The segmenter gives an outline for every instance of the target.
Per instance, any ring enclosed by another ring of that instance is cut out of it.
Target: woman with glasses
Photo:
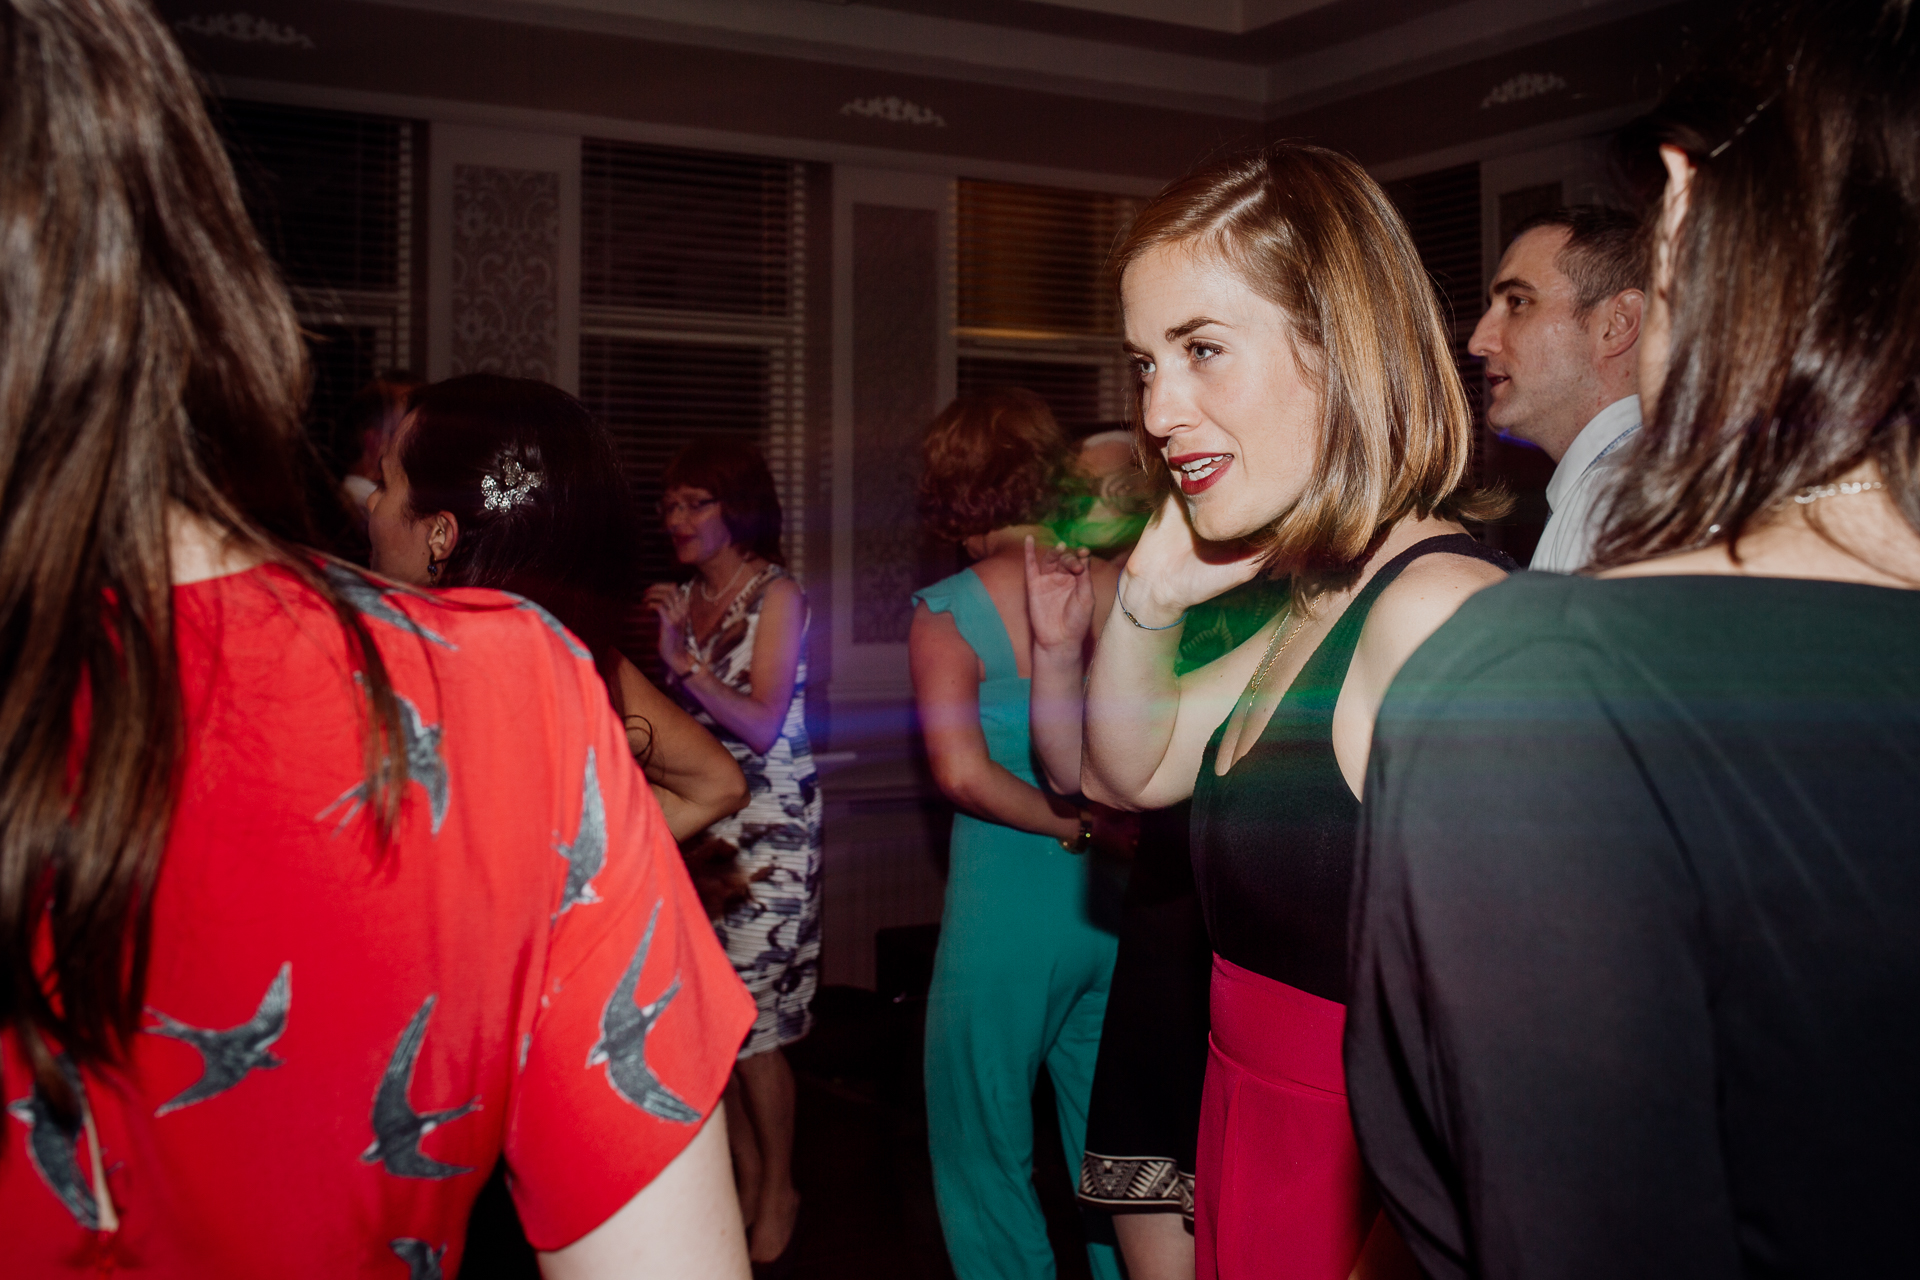
[[[735,844],[751,895],[726,912],[715,926],[737,972],[756,998],[759,1016],[741,1051],[729,1097],[738,1188],[757,1266],[786,1262],[799,1202],[791,1177],[795,1085],[781,1048],[808,1034],[818,969],[821,802],[804,718],[806,598],[782,565],[780,506],[768,467],[758,450],[733,440],[706,439],[688,445],[667,468],[660,513],[679,562],[696,571],[686,583],[653,585],[644,597],[660,619],[659,652],[686,707],[729,749],[747,777],[751,798],[745,808],[711,827],[711,834]]]

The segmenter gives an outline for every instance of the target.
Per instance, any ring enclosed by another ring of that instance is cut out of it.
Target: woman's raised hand
[[[1251,580],[1259,571],[1260,557],[1244,544],[1206,543],[1197,536],[1188,520],[1179,494],[1170,494],[1152,517],[1125,566],[1124,606],[1148,627],[1167,624],[1192,607]]]
[[[1037,550],[1033,536],[1025,538],[1025,575],[1029,620],[1034,645],[1044,649],[1071,649],[1076,656],[1092,625],[1095,603],[1088,563],[1091,554],[1087,548],[1069,548],[1062,544],[1045,551]]]
[[[671,584],[655,584],[648,588],[643,597],[643,603],[654,611],[659,621],[658,648],[663,662],[677,675],[684,674],[689,662],[687,643],[690,596]]]

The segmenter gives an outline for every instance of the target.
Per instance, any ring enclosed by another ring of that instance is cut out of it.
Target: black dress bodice
[[[1348,910],[1360,806],[1339,768],[1331,740],[1334,711],[1359,637],[1375,599],[1417,557],[1438,553],[1464,555],[1512,572],[1513,560],[1462,533],[1423,539],[1380,568],[1340,617],[1289,687],[1258,740],[1223,778],[1215,770],[1226,721],[1208,742],[1193,794],[1191,841],[1196,881],[1214,951],[1234,964],[1324,998],[1346,1002]]]

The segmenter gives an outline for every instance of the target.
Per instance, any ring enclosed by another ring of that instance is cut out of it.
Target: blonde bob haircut
[[[1506,498],[1466,487],[1475,428],[1433,288],[1400,215],[1379,186],[1352,160],[1315,145],[1281,142],[1209,162],[1166,187],[1142,209],[1108,264],[1116,287],[1131,264],[1151,250],[1178,244],[1224,263],[1288,317],[1303,371],[1322,398],[1321,440],[1313,474],[1298,501],[1250,538],[1273,577],[1289,576],[1303,600],[1351,584],[1390,525],[1409,514],[1490,520],[1506,510]],[[1147,435],[1136,397],[1132,410],[1140,460],[1163,493],[1177,489],[1156,441]]]

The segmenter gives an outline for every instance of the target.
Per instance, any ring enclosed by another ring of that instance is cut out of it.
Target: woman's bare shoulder
[[[804,592],[798,583],[784,571],[767,583],[762,593],[763,602],[790,605],[804,601]]]
[[[997,554],[974,562],[970,567],[990,593],[1016,587],[1024,596],[1025,584],[1024,558]]]
[[[1449,552],[1437,552],[1423,555],[1413,561],[1381,592],[1380,601],[1455,596],[1454,604],[1480,590],[1505,580],[1510,575],[1508,570],[1477,557]]]
[[[1015,619],[1024,619],[1026,615],[1026,593],[1024,556],[996,554],[975,562],[971,567],[1006,622],[1011,626]]]
[[[1360,634],[1356,656],[1359,662],[1382,672],[1388,680],[1401,664],[1471,596],[1508,578],[1507,571],[1483,560],[1455,554],[1426,554],[1409,565],[1381,593],[1369,613]]]

